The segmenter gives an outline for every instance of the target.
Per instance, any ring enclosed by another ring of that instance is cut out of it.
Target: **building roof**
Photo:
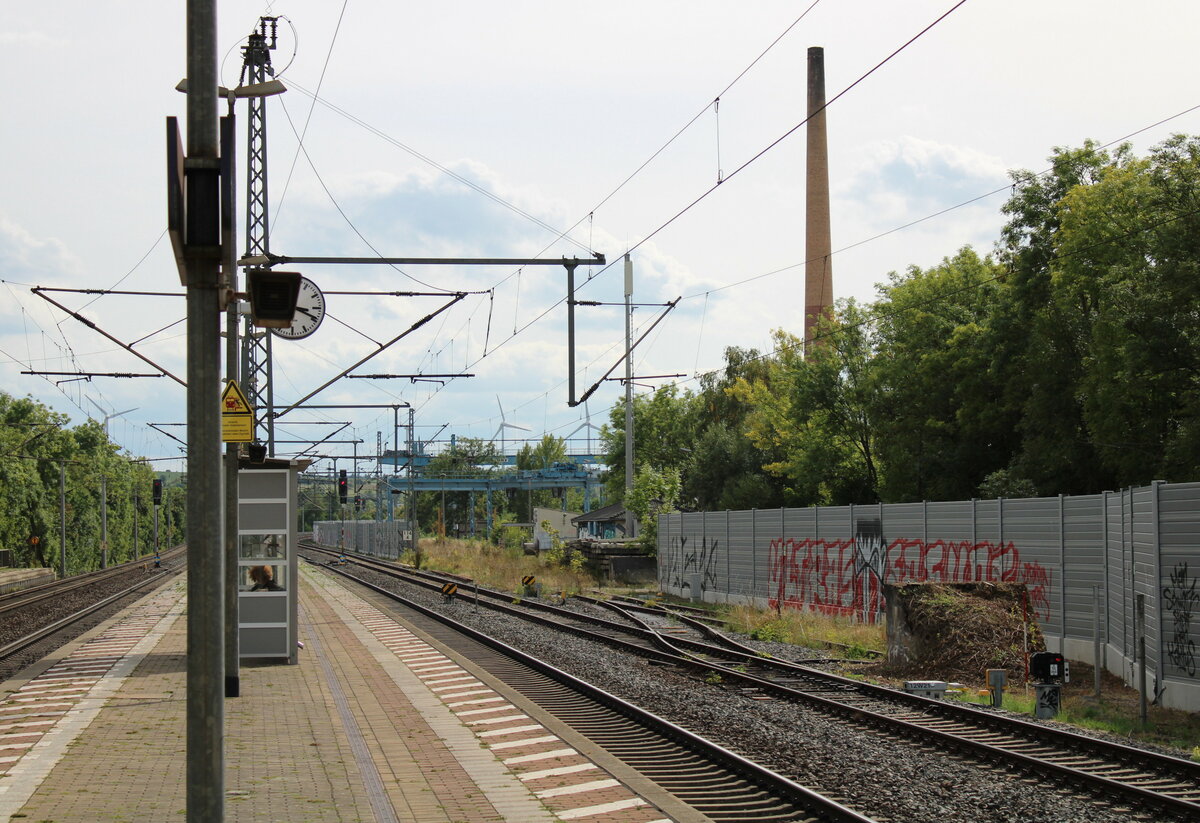
[[[604,522],[625,521],[626,509],[622,503],[614,503],[571,518],[571,524],[576,525],[594,522]]]

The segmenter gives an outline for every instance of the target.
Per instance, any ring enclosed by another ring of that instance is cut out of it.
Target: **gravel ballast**
[[[441,612],[776,771],[880,821],[931,823],[995,821],[1006,823],[1120,823],[1158,819],[1156,814],[1109,806],[1066,793],[1051,784],[1039,785],[1035,778],[963,758],[851,724],[797,704],[776,700],[759,700],[665,667],[656,666],[625,652],[481,607],[476,609],[467,597],[446,606],[439,595],[368,571],[356,570],[356,575]],[[805,650],[792,650],[790,657],[808,656]]]

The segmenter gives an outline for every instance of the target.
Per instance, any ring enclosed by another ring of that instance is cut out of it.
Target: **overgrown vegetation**
[[[779,611],[758,609],[746,606],[734,606],[724,616],[731,630],[745,634],[757,640],[792,644],[811,649],[834,649],[839,653],[835,656],[865,656],[872,651],[881,652],[885,647],[885,635],[882,624],[869,624],[852,621],[846,618],[788,609]]]
[[[1147,705],[1148,724],[1143,728],[1140,722],[1140,699],[1138,693],[1107,672],[1103,673],[1100,699],[1094,697],[1094,670],[1086,664],[1073,664],[1071,668],[1071,682],[1064,686],[1060,713],[1058,721],[1123,737],[1178,749],[1178,756],[1200,760],[1200,714]],[[1019,679],[1010,682],[1004,693],[1003,708],[1009,711],[1031,715],[1035,714],[1035,699],[1032,685],[1027,686]],[[988,705],[991,698],[972,680],[970,685],[959,698],[972,703]]]
[[[919,584],[900,587],[896,591],[911,637],[907,645],[911,653],[911,661],[897,669],[902,673],[912,670],[937,673],[937,679],[979,679],[987,669],[1006,669],[1011,680],[1023,676],[1026,652],[1045,650],[1045,642],[1036,620],[1027,619],[1023,605],[1024,587],[1019,585],[982,583],[973,585]]]
[[[573,562],[562,556],[555,562],[546,552],[540,556],[526,555],[519,546],[515,548],[502,546],[483,540],[471,540],[423,538],[419,542],[423,568],[466,576],[484,586],[510,591],[519,591],[523,576],[534,575],[546,596],[563,592],[570,595],[597,587],[597,580],[578,564],[578,568],[573,568]],[[410,555],[400,558],[404,562],[413,562]]]
[[[1093,695],[1094,672],[1087,664],[1073,664],[1070,683],[1064,686],[1062,708],[1058,721],[1177,749],[1180,756],[1200,759],[1200,714],[1149,706],[1147,727],[1140,727],[1139,694],[1105,671],[1099,701]],[[731,629],[765,641],[792,643],[804,648],[848,648],[883,650],[885,643],[884,625],[855,623],[843,618],[786,610],[780,612],[741,606],[730,609],[726,616]],[[902,687],[904,679],[935,679],[960,682],[964,688],[959,699],[978,704],[990,704],[990,696],[986,691],[984,668],[967,672],[955,665],[949,671],[933,665],[915,667],[905,676],[882,664],[857,664],[841,672],[847,676]],[[1033,685],[1025,685],[1023,660],[1010,675],[1003,699],[1004,710],[1034,715]],[[966,606],[950,602],[943,591],[940,601],[959,620],[965,619]],[[939,601],[933,597],[931,608]]]

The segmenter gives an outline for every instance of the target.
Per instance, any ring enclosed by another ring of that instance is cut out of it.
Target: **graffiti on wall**
[[[1172,613],[1173,623],[1173,637],[1166,642],[1166,653],[1171,663],[1183,671],[1190,677],[1194,677],[1196,672],[1195,644],[1190,638],[1192,614],[1200,600],[1197,590],[1197,578],[1188,578],[1188,565],[1186,561],[1175,565],[1169,579],[1169,585],[1162,590],[1163,606]]]
[[[872,623],[883,609],[882,583],[895,584],[930,582],[960,583],[1005,582],[1026,584],[1030,607],[1043,621],[1050,618],[1051,573],[1035,561],[1022,561],[1017,547],[1011,542],[997,544],[989,541],[925,541],[903,537],[888,543],[869,521],[857,524],[855,538],[842,540],[778,538],[770,541],[770,581],[771,605],[814,610],[830,615],[858,616]]]
[[[671,536],[668,554],[669,562],[665,577],[669,585],[676,588],[681,588],[685,585],[691,585],[693,575],[698,574],[702,575],[701,589],[707,589],[716,582],[715,563],[720,542],[716,539],[697,539],[684,536]]]

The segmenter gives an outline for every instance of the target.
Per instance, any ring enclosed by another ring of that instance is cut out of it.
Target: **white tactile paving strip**
[[[306,570],[305,574],[359,623],[364,631],[381,644],[476,738],[509,773],[515,776],[551,814],[550,820],[637,823],[672,823],[662,813],[524,713],[462,667],[374,607],[352,594],[323,574]],[[467,770],[478,776],[478,762]]]
[[[124,620],[113,624],[10,694],[0,694],[0,778],[0,820],[6,820],[20,809],[66,752],[69,746],[89,725],[109,699],[183,611],[184,599],[173,585],[133,609]]]

